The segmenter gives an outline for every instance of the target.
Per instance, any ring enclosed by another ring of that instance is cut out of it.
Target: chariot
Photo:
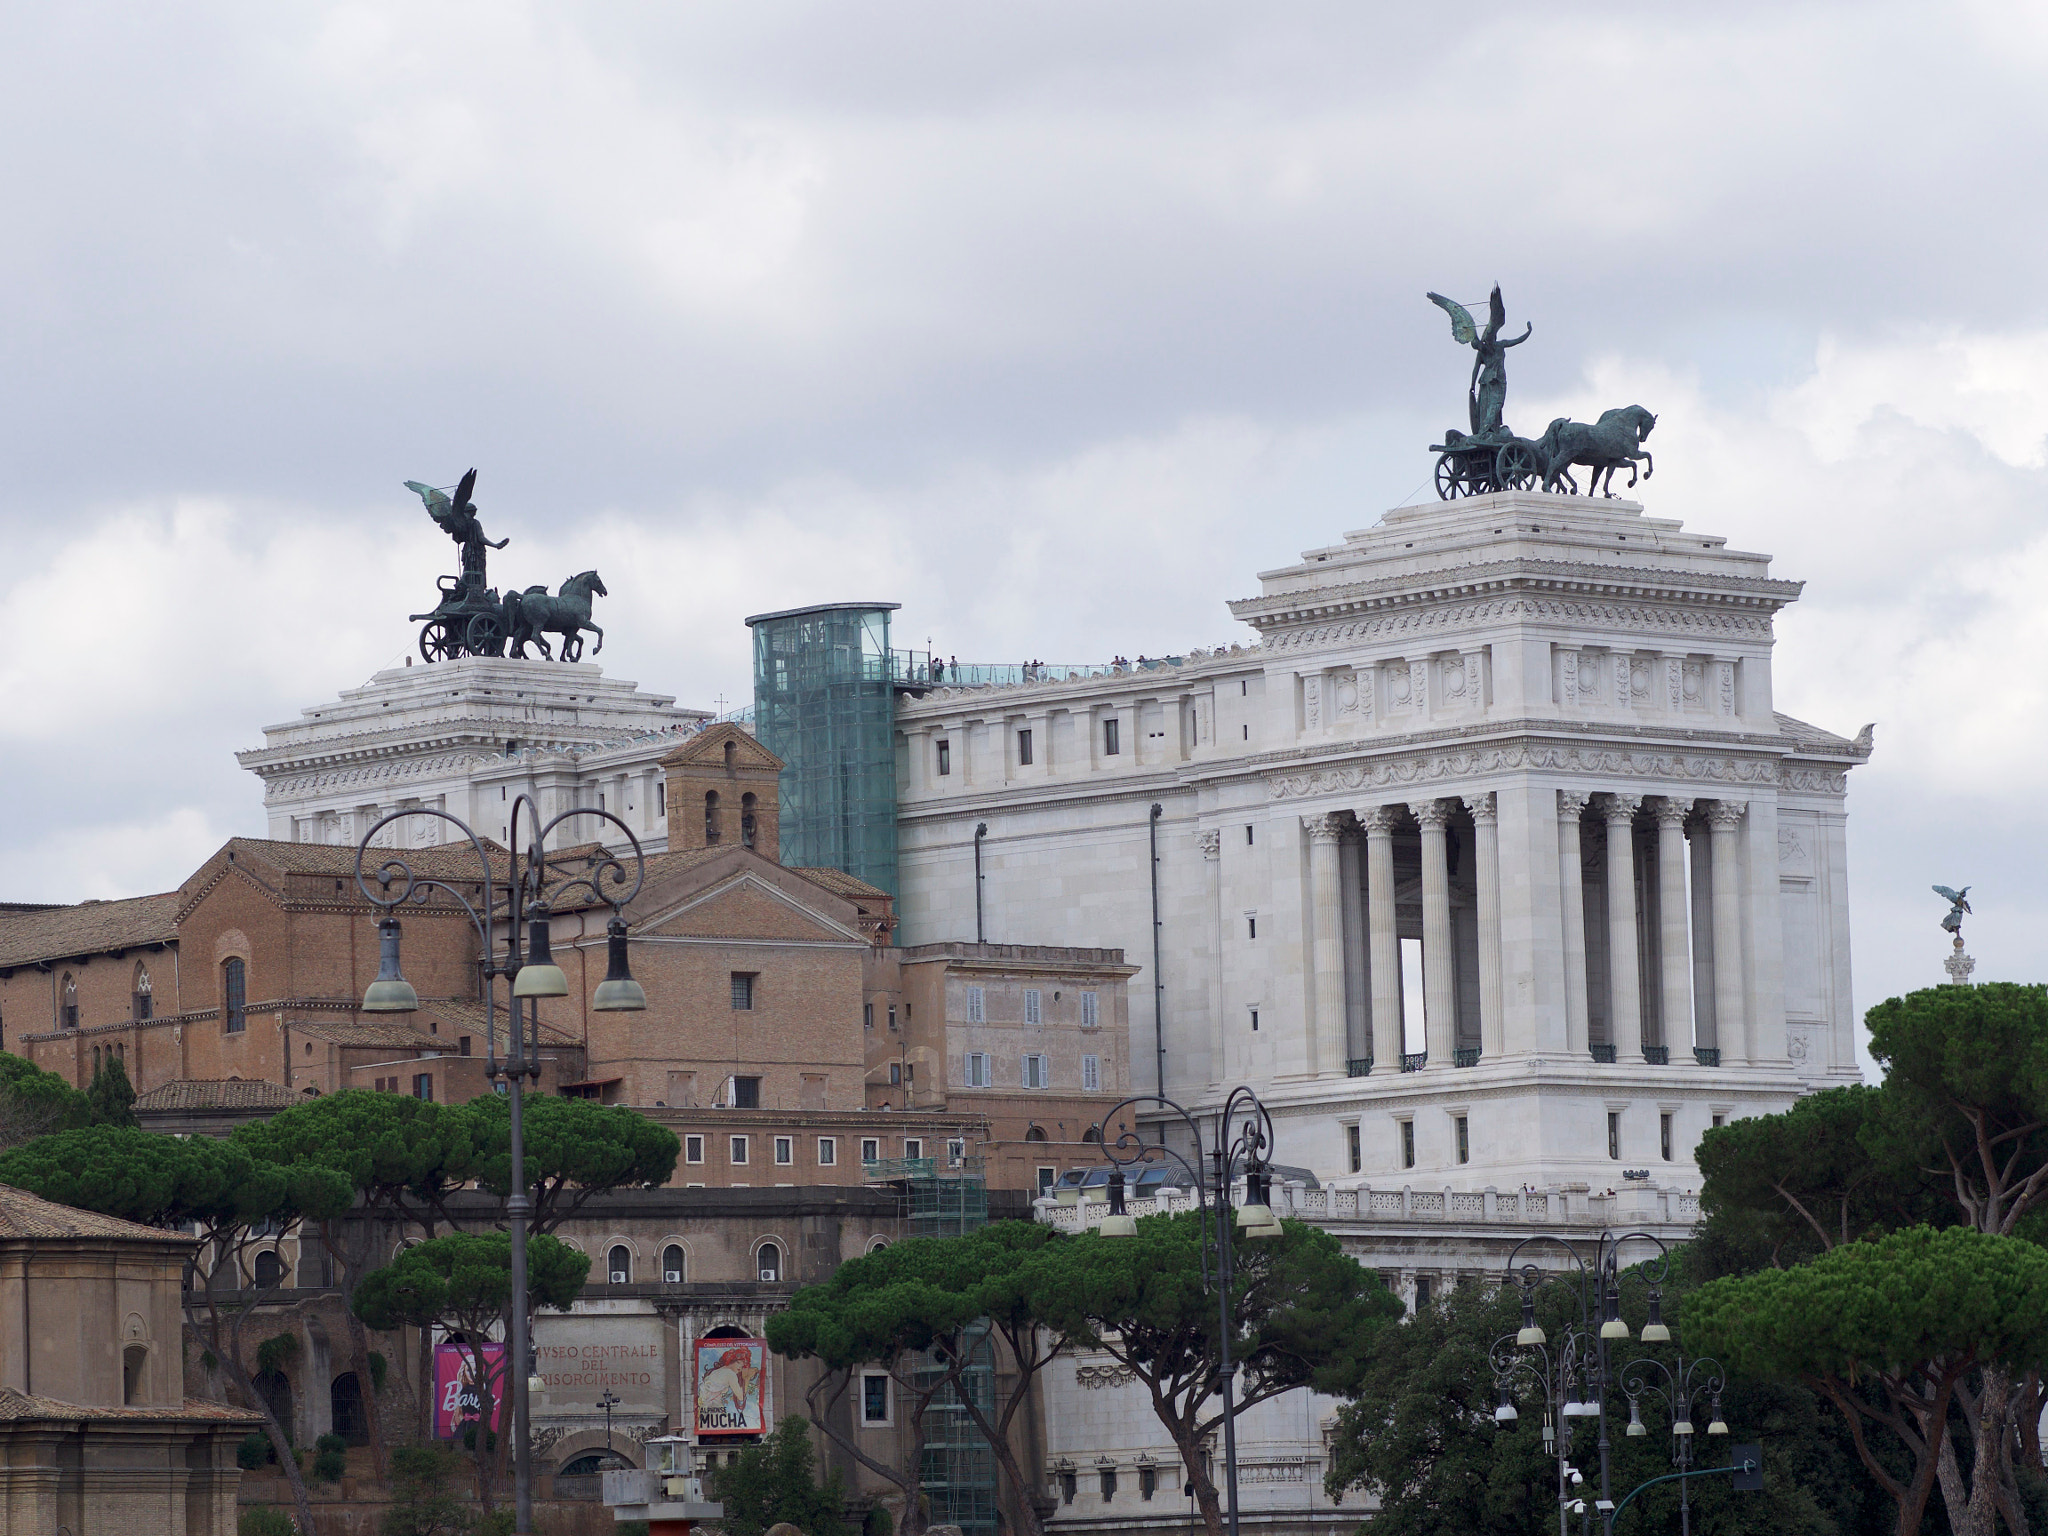
[[[422,658],[429,663],[467,656],[504,656],[510,627],[497,590],[460,576],[444,575],[437,579],[443,601],[432,611],[408,616],[412,622],[424,621],[418,638]]]
[[[1504,425],[1486,434],[1468,434],[1454,429],[1446,431],[1443,442],[1430,447],[1438,456],[1434,479],[1439,496],[1445,500],[1512,490],[1537,488],[1543,480],[1543,457],[1536,442],[1517,437]]]

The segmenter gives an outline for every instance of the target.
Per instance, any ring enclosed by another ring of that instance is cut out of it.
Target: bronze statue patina
[[[1476,355],[1468,388],[1468,409],[1471,436],[1494,440],[1504,433],[1503,414],[1506,389],[1505,350],[1526,341],[1533,330],[1533,323],[1526,323],[1523,335],[1502,342],[1499,335],[1505,320],[1503,297],[1497,283],[1490,292],[1488,323],[1481,329],[1465,306],[1432,291],[1426,295],[1450,316],[1455,341],[1473,348]]]
[[[1950,910],[1941,921],[1941,927],[1955,936],[1960,942],[1960,928],[1964,916],[1973,912],[1966,898],[1970,887],[1966,886],[1959,891],[1937,883],[1932,888],[1933,892],[1951,903]]]
[[[1647,479],[1654,471],[1654,457],[1640,445],[1657,423],[1655,415],[1637,404],[1604,412],[1596,424],[1577,423],[1565,418],[1555,418],[1536,445],[1542,468],[1542,489],[1551,492],[1564,485],[1572,495],[1577,493],[1576,479],[1569,472],[1574,465],[1592,468],[1586,495],[1598,493],[1605,478],[1607,496],[1613,498],[1612,477],[1615,470],[1626,465],[1631,471],[1630,489],[1637,483],[1637,462],[1642,462],[1641,478]]]
[[[604,631],[591,621],[591,595],[607,595],[598,573],[588,570],[565,581],[558,596],[550,596],[544,584],[508,592],[501,602],[497,589],[487,586],[487,551],[505,548],[510,540],[488,541],[470,497],[477,476],[474,467],[462,476],[452,495],[440,488],[408,480],[404,485],[419,496],[436,523],[456,541],[460,550],[460,575],[439,577],[440,604],[430,612],[411,615],[412,621],[423,623],[419,639],[420,654],[428,663],[468,656],[505,656],[525,659],[527,644],[537,644],[544,658],[556,659],[541,632],[561,634],[560,659],[573,662],[581,658],[581,631],[595,632],[601,650]]]

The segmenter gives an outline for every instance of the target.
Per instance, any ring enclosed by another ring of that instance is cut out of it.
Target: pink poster
[[[505,1407],[509,1392],[505,1376],[505,1349],[501,1343],[485,1343],[474,1354],[470,1346],[444,1342],[435,1346],[434,1359],[435,1382],[434,1437],[453,1440],[468,1421],[481,1417],[487,1389],[492,1403],[491,1428],[501,1428],[505,1421]],[[479,1367],[488,1380],[481,1383],[477,1379]]]

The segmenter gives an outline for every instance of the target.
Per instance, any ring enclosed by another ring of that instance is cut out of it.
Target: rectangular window
[[[1619,1160],[1621,1155],[1620,1148],[1620,1113],[1610,1111],[1607,1115],[1607,1147],[1609,1159]]]
[[[1039,1166],[1036,1170],[1036,1180],[1038,1195],[1042,1197],[1051,1196],[1057,1176],[1057,1169],[1049,1166]]]
[[[950,741],[942,740],[936,744],[937,766],[937,775],[942,776],[950,776]]]
[[[472,1056],[472,1037],[465,1035],[458,1038],[458,1055],[465,1057]]]
[[[1062,1502],[1066,1504],[1072,1504],[1076,1496],[1077,1474],[1069,1472],[1061,1474],[1060,1481]]]
[[[1248,935],[1248,939],[1255,941],[1257,938],[1257,921],[1256,916],[1247,916]]]
[[[731,973],[731,1006],[736,1010],[753,1010],[754,1002],[756,973],[736,973]]]
[[[1032,730],[1022,728],[1017,734],[1018,761],[1021,767],[1033,764],[1033,753]]]
[[[231,957],[222,964],[224,1033],[241,1033],[246,1027],[246,974],[244,961],[238,957]],[[67,1008],[67,1025],[74,1028],[78,1022],[75,1002]]]
[[[904,1142],[904,1158],[909,1159],[920,1159],[924,1156],[922,1138],[906,1138]]]
[[[902,1063],[892,1061],[889,1065],[889,1081],[892,1086],[900,1086],[902,1079]]]
[[[817,1144],[817,1160],[820,1167],[836,1167],[836,1137],[819,1137]]]
[[[1047,1089],[1050,1085],[1049,1059],[1045,1054],[1031,1053],[1022,1057],[1022,1086],[1027,1089]]]
[[[1120,721],[1114,716],[1103,721],[1104,743],[1104,756],[1120,755]]]
[[[1711,1116],[1711,1128],[1722,1128],[1725,1123],[1725,1116],[1720,1113],[1716,1113]]]
[[[1082,1091],[1092,1092],[1101,1090],[1099,1056],[1085,1053],[1082,1057]]]
[[[760,1109],[760,1076],[735,1076],[732,1081],[731,1107],[737,1109]]]
[[[982,1023],[986,1021],[985,1008],[985,989],[980,986],[970,986],[966,988],[967,1023]]]
[[[874,1163],[880,1160],[878,1138],[863,1138],[860,1143],[861,1149],[861,1159],[863,1163]]]
[[[887,1023],[890,1031],[898,1030],[897,1009],[895,1005],[890,1005],[887,1010]]]
[[[1357,1124],[1346,1126],[1349,1172],[1357,1173],[1362,1171],[1362,1156],[1361,1129]]]
[[[871,1031],[874,1023],[874,1006],[871,1002],[863,1005],[863,1023],[864,1031]]]
[[[658,781],[656,785],[657,815],[665,817],[666,813],[665,796],[665,782]]]
[[[1252,1032],[1258,1032],[1259,1028],[1259,1010],[1255,1008],[1250,1010],[1250,1026]]]
[[[1117,1487],[1117,1474],[1115,1468],[1102,1468],[1099,1475],[1101,1496],[1105,1503],[1114,1499]]]
[[[742,1135],[734,1135],[729,1138],[729,1162],[735,1166],[746,1165],[749,1160],[749,1137]]]
[[[416,1074],[413,1079],[413,1096],[421,1101],[432,1102],[434,1098],[433,1087],[433,1079],[431,1074]]]
[[[700,1134],[691,1134],[684,1137],[684,1153],[686,1164],[703,1164],[705,1157],[705,1138]]]
[[[966,1142],[962,1139],[949,1139],[946,1144],[946,1154],[949,1167],[959,1167],[964,1163],[966,1152]]]
[[[788,1136],[776,1136],[773,1140],[773,1155],[775,1164],[779,1166],[788,1166],[793,1164],[793,1138]]]
[[[890,1379],[886,1374],[868,1373],[863,1376],[862,1386],[863,1422],[869,1424],[887,1424],[889,1420]]]
[[[152,1016],[153,996],[150,991],[137,991],[133,996],[133,1019],[138,1022],[150,1020]]]
[[[1413,1121],[1409,1119],[1398,1121],[1401,1162],[1403,1168],[1412,1169],[1416,1162],[1414,1127]]]
[[[1247,824],[1244,829],[1245,831],[1245,841],[1248,846],[1254,845],[1255,839],[1253,824]]]
[[[1042,1024],[1042,991],[1035,989],[1025,989],[1024,994],[1024,1020],[1027,1025],[1036,1026]]]
[[[1457,1162],[1462,1165],[1469,1162],[1469,1126],[1468,1117],[1461,1115],[1456,1117],[1454,1124]]]
[[[1673,1130],[1673,1116],[1669,1113],[1662,1113],[1660,1117],[1660,1150],[1662,1159],[1667,1162],[1672,1160]]]
[[[987,1053],[979,1052],[970,1052],[965,1054],[965,1086],[972,1088],[985,1088],[989,1086],[989,1057]]]
[[[1417,1275],[1415,1283],[1415,1297],[1418,1310],[1429,1305],[1431,1301],[1433,1288],[1431,1276]]]
[[[1152,1499],[1156,1491],[1157,1481],[1156,1469],[1148,1466],[1140,1468],[1140,1499],[1148,1501]]]
[[[1080,995],[1081,1024],[1083,1028],[1099,1028],[1099,994],[1094,991],[1082,991]]]

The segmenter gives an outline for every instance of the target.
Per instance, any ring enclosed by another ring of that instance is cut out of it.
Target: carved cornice
[[[1436,782],[1504,772],[1553,771],[1589,778],[1633,778],[1675,780],[1713,785],[1775,786],[1793,777],[1773,761],[1711,754],[1600,748],[1588,745],[1521,741],[1497,746],[1398,756],[1275,776],[1267,782],[1270,799],[1280,800],[1321,797],[1350,791],[1399,790]],[[1819,775],[1835,782],[1812,787],[1842,794],[1846,789],[1846,772]]]

